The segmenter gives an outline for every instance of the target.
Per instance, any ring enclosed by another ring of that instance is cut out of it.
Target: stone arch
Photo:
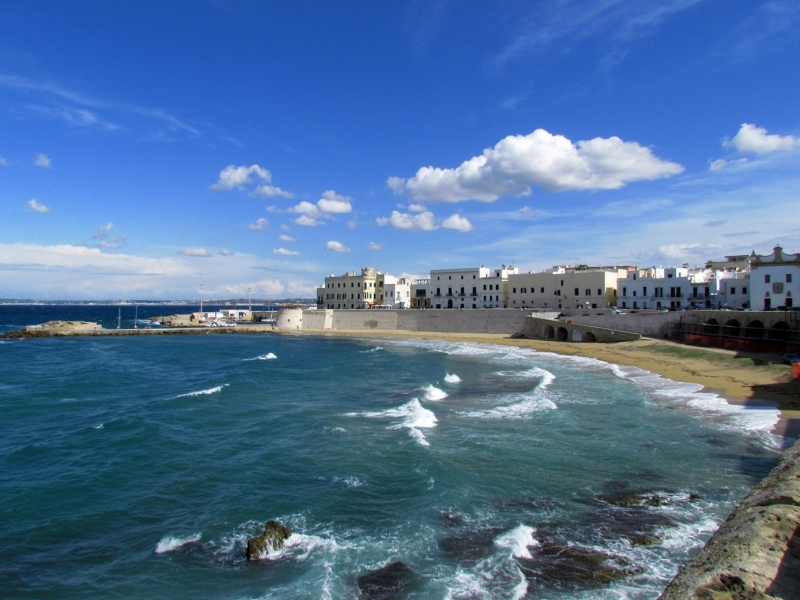
[[[749,322],[746,328],[746,337],[757,338],[759,339],[763,337],[764,333],[764,324],[758,320],[753,321]]]
[[[548,324],[545,328],[544,333],[544,339],[551,340],[555,339],[555,330],[553,326],[549,325]]]
[[[559,341],[567,341],[568,339],[568,334],[567,329],[563,327],[559,327],[557,331],[556,332],[556,339]]]
[[[597,340],[595,335],[591,332],[586,331],[583,335],[583,341],[586,342],[596,342]]]
[[[739,321],[735,319],[730,319],[725,323],[724,330],[724,334],[729,336],[736,337],[739,335],[741,325]]]
[[[771,326],[770,333],[770,339],[778,341],[787,341],[789,337],[789,326],[786,321],[778,321]]]
[[[717,320],[713,318],[710,318],[704,323],[705,327],[704,329],[706,334],[715,335],[719,333],[719,324]]]

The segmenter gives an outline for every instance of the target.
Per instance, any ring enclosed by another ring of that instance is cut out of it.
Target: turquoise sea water
[[[287,335],[217,335],[213,336],[47,339],[0,342],[0,587],[4,598],[356,598],[359,577],[396,560],[405,562],[414,574],[397,598],[655,598],[691,552],[696,551],[741,498],[773,465],[782,442],[768,433],[778,414],[774,410],[733,408],[718,397],[638,371],[596,361],[487,345],[425,341],[359,340]],[[277,519],[295,531],[286,548],[263,560],[247,563],[243,550],[247,538],[260,533],[267,519]],[[607,584],[597,579],[597,566],[573,557],[572,548],[630,575]],[[649,500],[642,506],[619,506],[616,499],[629,494]],[[634,543],[644,535],[652,536],[644,546]]]

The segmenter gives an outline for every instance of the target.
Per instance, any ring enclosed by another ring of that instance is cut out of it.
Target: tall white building
[[[397,278],[390,275],[384,275],[383,296],[383,306],[388,306],[392,308],[402,309],[411,307],[411,281],[405,278]]]
[[[480,308],[479,303],[480,279],[487,278],[491,275],[490,269],[482,266],[474,268],[431,270],[428,289],[431,300],[430,308]]]
[[[679,267],[661,268],[654,267],[640,270],[629,273],[627,278],[620,278],[617,283],[617,306],[621,308],[636,309],[684,308],[690,306],[691,298],[694,293],[688,269]]]
[[[354,271],[341,276],[331,275],[325,278],[325,285],[317,289],[317,308],[344,309],[363,309],[382,304],[384,300],[384,274],[372,267],[362,267],[360,274]]]
[[[800,253],[796,254],[784,253],[781,246],[776,246],[771,255],[758,255],[753,252],[750,257],[750,307],[756,310],[763,310],[783,307],[790,308],[799,305],[794,302],[800,294]]]
[[[508,283],[509,277],[518,274],[518,268],[511,266],[502,265],[502,267],[495,270],[479,282],[479,295],[477,304],[479,308],[509,308],[509,290]]]

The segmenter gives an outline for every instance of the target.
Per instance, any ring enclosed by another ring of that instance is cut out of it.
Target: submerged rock
[[[605,494],[599,494],[595,497],[601,501],[615,506],[624,507],[634,507],[638,506],[651,507],[667,506],[678,503],[693,501],[701,498],[700,495],[692,493],[678,493],[668,490],[621,490]]]
[[[526,577],[536,583],[544,583],[561,587],[565,585],[580,588],[603,585],[643,572],[642,568],[634,564],[624,557],[599,551],[591,548],[555,543],[547,543],[537,549],[532,558],[520,558],[516,559]]]
[[[412,581],[414,575],[412,569],[402,561],[396,561],[373,572],[358,578],[358,586],[361,592],[359,598],[363,600],[390,600],[396,598]]]
[[[484,558],[490,554],[495,549],[494,541],[496,537],[505,531],[503,528],[488,528],[466,533],[462,536],[456,536],[446,537],[441,540],[440,544],[443,550],[450,555],[458,560],[476,560]]]
[[[272,519],[266,523],[264,533],[258,536],[248,539],[247,545],[245,553],[248,560],[255,560],[263,557],[283,547],[285,540],[292,535],[292,531]]]

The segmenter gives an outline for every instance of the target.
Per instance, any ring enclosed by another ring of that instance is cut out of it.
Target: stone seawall
[[[658,600],[749,600],[800,599],[800,440],[785,452],[772,472],[750,492],[703,548],[666,588]]]
[[[529,316],[526,320],[525,334],[526,338],[547,340],[577,342],[601,342],[605,343],[641,340],[641,334],[587,325],[583,325],[559,320],[545,319]]]
[[[518,309],[480,309],[374,310],[321,309],[317,310],[288,309],[279,311],[276,325],[282,331],[301,330],[309,331],[322,330],[346,330],[351,331],[400,330],[426,332],[469,333],[510,334],[522,334],[525,330],[525,319],[532,314],[530,310],[523,311]]]
[[[589,316],[571,315],[567,318],[578,324],[586,325],[640,334],[647,337],[662,338],[670,337],[673,324],[681,321],[687,313],[682,311],[680,312],[661,312],[593,315]]]

